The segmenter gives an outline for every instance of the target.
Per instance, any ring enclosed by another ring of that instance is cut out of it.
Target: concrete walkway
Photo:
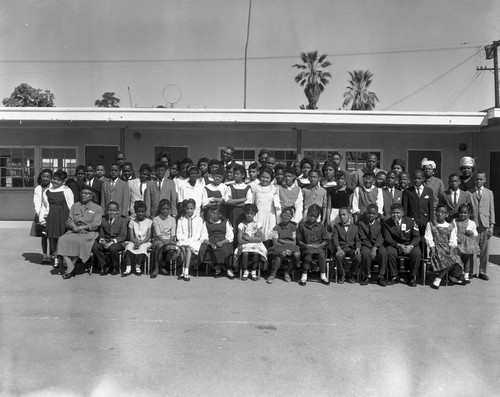
[[[29,222],[0,222],[0,396],[252,396],[261,395],[286,396],[500,396],[500,239],[494,236],[488,282],[474,279],[471,285],[443,287],[438,291],[420,285],[416,288],[399,285],[388,287],[310,283],[304,288],[278,280],[270,286],[262,279],[258,282],[198,277],[188,283],[160,275],[155,281],[143,276],[117,277],[82,274],[68,281],[51,274],[51,266],[38,264],[41,258],[39,240],[29,237]]]

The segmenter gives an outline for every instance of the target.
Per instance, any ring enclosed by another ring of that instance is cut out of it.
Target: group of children
[[[42,170],[34,197],[36,216],[31,235],[42,237],[43,262],[57,265],[57,238],[64,234],[69,210],[84,186],[94,192],[94,199],[106,213],[92,251],[103,275],[118,274],[122,262],[122,277],[142,274],[147,255],[151,257],[151,279],[168,271],[167,264],[181,264],[181,279],[189,281],[190,264],[212,263],[217,277],[235,278],[235,271],[242,271],[242,279],[258,280],[261,264],[270,269],[266,282],[270,284],[276,279],[278,270],[283,267],[285,282],[291,282],[293,269],[301,267],[300,285],[306,285],[309,271],[318,267],[320,281],[327,286],[330,282],[328,261],[335,261],[339,283],[359,281],[362,286],[370,283],[373,263],[378,265],[377,284],[384,286],[399,282],[398,266],[402,259],[409,263],[407,284],[414,287],[423,257],[439,275],[431,285],[436,289],[444,277],[458,284],[467,284],[474,274],[486,281],[487,248],[483,247],[491,236],[494,223],[494,211],[491,191],[484,186],[486,179],[484,172],[473,174],[475,186],[463,191],[464,175],[452,174],[449,178],[449,189],[445,189],[442,181],[433,176],[434,162],[424,159],[421,169],[415,170],[410,178],[403,160],[395,159],[389,172],[376,168],[377,156],[370,153],[364,168],[351,174],[340,169],[341,155],[337,153],[318,170],[309,159],[304,159],[295,167],[276,165],[270,153],[249,166],[248,171],[225,153],[223,161],[201,158],[195,165],[189,158],[182,159],[174,167],[169,165],[168,156],[159,156],[154,167],[143,163],[136,178],[132,164],[120,152],[106,177],[95,172],[103,166],[77,166],[76,179],[68,179],[64,171]]]

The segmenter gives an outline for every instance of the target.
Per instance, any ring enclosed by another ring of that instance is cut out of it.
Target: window
[[[7,187],[11,188],[22,187],[34,187],[35,183],[34,148],[16,147],[5,147],[0,149],[0,187]]]
[[[382,151],[378,149],[377,150],[361,151],[353,151],[345,149],[333,149],[329,150],[309,149],[305,149],[303,152],[303,157],[312,160],[317,167],[321,168],[326,160],[332,160],[333,153],[337,152],[342,155],[342,163],[341,168],[344,168],[348,171],[352,172],[358,169],[362,169],[365,165],[366,160],[369,153],[374,153],[378,156],[377,168],[380,168]]]
[[[48,168],[54,171],[61,169],[67,172],[69,176],[74,176],[77,163],[76,148],[42,148],[41,151],[41,169]]]

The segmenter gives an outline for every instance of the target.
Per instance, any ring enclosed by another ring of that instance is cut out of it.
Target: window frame
[[[5,190],[13,190],[17,191],[28,190],[33,190],[37,185],[37,177],[39,173],[37,169],[37,163],[38,165],[37,156],[37,145],[0,145],[0,149],[22,149],[20,150],[29,149],[33,149],[33,167],[28,167],[33,169],[33,186],[2,186],[0,181],[0,190],[4,191]],[[10,168],[20,168],[18,167],[9,167]],[[8,167],[6,165],[5,169],[9,168]]]

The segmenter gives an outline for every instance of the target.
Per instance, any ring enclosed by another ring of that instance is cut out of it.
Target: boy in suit
[[[495,222],[494,196],[492,191],[484,186],[486,182],[486,174],[482,171],[477,172],[475,182],[477,186],[473,189],[469,190],[472,208],[472,219],[477,225],[477,229],[479,236],[479,245],[480,249],[479,258],[479,273],[478,277],[483,280],[487,281],[489,278],[486,273],[487,266],[489,255],[489,241],[493,233]]]
[[[140,166],[139,173],[139,177],[128,181],[129,188],[130,194],[130,201],[129,208],[131,216],[135,215],[134,208],[134,203],[137,201],[144,201],[145,194],[147,187],[147,182],[150,180],[151,172],[152,171],[150,165],[145,163]]]
[[[120,214],[125,217],[128,217],[130,198],[130,193],[128,183],[119,178],[120,172],[120,167],[117,163],[110,166],[110,177],[111,179],[105,182],[102,187],[101,198],[101,206],[104,212],[105,211],[109,202],[114,201],[119,204]]]
[[[119,254],[123,251],[123,247],[122,243],[126,240],[127,234],[127,218],[120,216],[119,205],[117,202],[112,201],[108,203],[107,210],[107,215],[103,219],[99,231],[99,235],[92,248],[92,252],[96,258],[101,270],[100,273],[103,276],[107,274],[111,271],[111,275],[117,275],[119,272]],[[106,251],[110,254],[111,266],[108,266],[106,255]]]
[[[408,278],[408,285],[412,287],[416,287],[416,277],[420,265],[421,255],[421,251],[419,245],[421,239],[418,226],[411,218],[404,216],[404,210],[402,204],[394,203],[390,209],[391,218],[384,222],[382,230],[388,259],[389,267],[393,269],[397,269],[397,264],[398,256],[405,255],[409,255],[410,267],[410,274]],[[394,276],[388,283],[393,284],[398,280]]]
[[[361,249],[361,243],[358,234],[358,227],[352,223],[351,215],[348,208],[344,207],[339,210],[339,214],[340,222],[334,225],[333,234],[333,244],[336,251],[335,256],[335,260],[340,276],[338,283],[342,284],[346,281],[350,283],[355,283],[354,277],[361,262],[361,257],[360,253]],[[346,261],[346,257],[350,257],[352,261],[352,265],[347,274],[347,278],[345,269]]]
[[[433,191],[429,187],[423,186],[424,178],[424,174],[422,170],[415,170],[413,173],[413,179],[414,185],[404,190],[402,197],[402,203],[406,216],[414,219],[417,224],[421,237],[425,234],[426,223],[433,221],[434,216],[433,211]]]
[[[461,182],[458,174],[454,173],[449,176],[448,182],[449,188],[442,193],[439,198],[439,205],[444,205],[447,209],[448,214],[446,218],[446,222],[451,222],[453,219],[458,218],[458,208],[463,204],[471,204],[470,193],[462,190],[459,187]]]
[[[166,163],[160,162],[155,164],[156,180],[151,180],[147,182],[146,191],[144,195],[144,200],[147,208],[146,215],[152,219],[156,214],[160,200],[165,199],[169,200],[171,207],[171,214],[174,218],[178,215],[177,206],[177,200],[178,198],[175,184],[172,180],[165,177],[166,173],[168,167]]]
[[[375,204],[371,204],[367,207],[367,211],[358,224],[358,234],[361,245],[362,273],[363,278],[360,284],[365,285],[369,284],[371,275],[371,264],[375,259],[379,266],[379,274],[376,283],[383,287],[386,287],[385,274],[387,266],[387,254],[384,245],[384,241],[382,233],[382,226],[377,207]],[[395,276],[396,272],[391,269],[391,277]]]
[[[402,203],[402,191],[396,188],[397,179],[397,175],[395,171],[388,171],[386,178],[386,186],[382,189],[384,206],[383,213],[384,219],[390,219],[390,209],[393,203]]]
[[[95,172],[95,168],[93,164],[87,164],[85,167],[85,185],[92,187],[94,189],[95,193],[93,197],[93,201],[99,205],[101,201],[101,193],[103,182],[96,177]]]

